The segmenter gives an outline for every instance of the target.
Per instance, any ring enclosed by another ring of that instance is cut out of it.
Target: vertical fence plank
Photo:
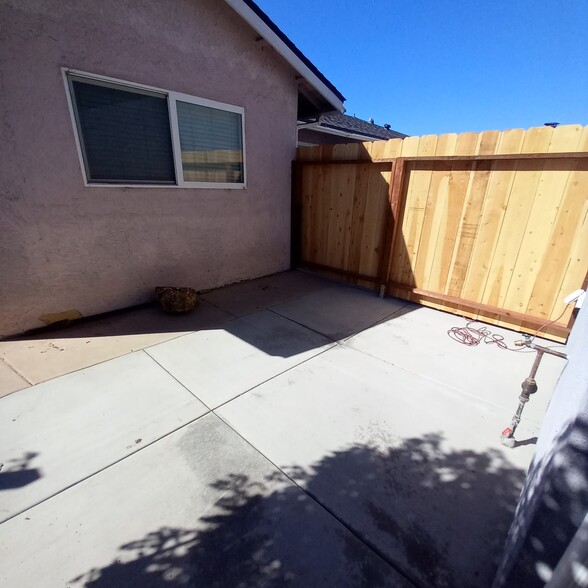
[[[461,217],[455,235],[455,244],[451,261],[449,265],[449,272],[444,291],[451,296],[460,297],[472,257],[472,252],[477,234],[482,212],[482,208],[491,172],[491,162],[477,162],[473,168],[468,185]]]
[[[326,180],[325,193],[329,197],[325,199],[324,208],[325,212],[324,223],[326,230],[323,242],[323,257],[325,265],[339,269],[335,262],[337,233],[342,194],[340,187],[342,176],[347,166],[339,166],[344,169],[335,169],[334,166],[328,166],[325,171]]]
[[[420,141],[420,137],[416,136],[406,137],[402,142],[402,148],[400,156],[403,157],[411,157],[417,155]]]
[[[443,204],[443,210],[441,214],[441,224],[437,239],[437,245],[433,261],[433,270],[431,274],[430,289],[441,292],[445,292],[456,242],[456,237],[465,202],[472,170],[475,164],[469,162],[457,162],[452,167],[449,177],[447,194]],[[477,133],[463,133],[458,136],[455,152],[456,155],[465,155],[475,153],[478,137]]]
[[[371,150],[371,155],[372,159],[379,159],[384,158],[384,154],[386,149],[387,143],[386,141],[376,141],[372,143]]]
[[[327,167],[317,167],[316,173],[315,184],[316,188],[314,192],[316,200],[315,207],[316,234],[315,237],[315,263],[326,265],[326,244],[328,228],[329,202],[330,195],[329,192],[330,186],[329,177],[331,174],[331,169],[328,165]]]
[[[509,288],[515,265],[521,249],[522,238],[525,232],[531,212],[533,201],[545,162],[543,161],[523,160],[518,162],[515,167],[515,174],[497,243],[496,243],[485,289],[481,299],[483,303],[496,307],[503,307],[506,295]],[[547,152],[553,132],[551,127],[530,128],[527,132],[520,153],[534,153]],[[499,322],[499,316],[486,316],[486,321],[494,323]]]
[[[386,158],[396,158],[401,156],[403,143],[403,139],[389,139],[386,143],[383,155]]]
[[[365,215],[362,234],[360,257],[360,274],[377,277],[381,252],[380,247],[382,240],[382,234],[385,229],[387,185],[378,169],[372,167],[368,169],[368,181],[367,185]]]
[[[446,200],[449,187],[449,181],[452,167],[451,163],[440,163],[433,166],[428,192],[424,201],[423,219],[421,224],[417,250],[412,256],[412,283],[417,287],[425,289],[429,282],[435,256],[438,236],[442,222],[443,208],[442,203]],[[436,145],[435,156],[450,156],[456,154],[458,135],[453,133],[439,136]],[[423,298],[414,294],[411,299],[417,302],[424,303],[434,308],[443,308],[443,305]],[[395,275],[396,279],[405,280],[409,277],[405,274],[400,276]]]
[[[302,167],[302,188],[303,192],[302,211],[302,257],[301,262],[311,262],[314,260],[316,235],[316,212],[315,208],[316,204],[316,193],[314,189],[315,174],[317,170],[313,167],[303,166]]]
[[[588,201],[585,191],[578,191],[578,199],[574,202],[577,206],[576,211],[577,224],[575,228],[576,236],[571,246],[568,264],[559,289],[554,297],[553,304],[550,314],[550,318],[559,317],[563,311],[563,317],[560,322],[568,323],[574,307],[573,305],[565,305],[564,298],[574,291],[580,288],[585,288],[586,277],[588,273]],[[575,175],[578,180],[578,185],[585,185],[588,181],[588,162],[584,160],[576,168]],[[586,272],[584,280],[582,278],[582,271]]]
[[[499,238],[504,216],[515,175],[515,164],[510,161],[495,161],[492,165],[484,200],[470,259],[460,297],[468,301],[481,301],[488,280],[488,276],[497,242]],[[496,150],[496,154],[515,153],[520,153],[524,141],[525,133],[521,128],[502,132],[498,141]]]
[[[396,256],[394,281],[403,284],[415,285],[414,271],[416,256],[421,235],[426,204],[433,172],[430,165],[422,167],[417,163],[411,165],[410,180],[406,190],[404,213],[401,230],[404,244]],[[422,136],[419,143],[417,155],[425,157],[435,155],[438,137],[434,135]]]
[[[545,279],[540,267],[549,241],[546,237],[553,228],[558,210],[559,210],[570,174],[570,160],[545,160],[537,189],[532,204],[531,213],[523,236],[519,253],[503,304],[505,308],[526,312],[530,297],[537,281]],[[581,126],[562,126],[553,130],[547,152],[554,153],[575,151],[579,145],[581,134]],[[524,321],[518,321],[515,326],[524,326]]]
[[[569,294],[579,288],[586,289],[588,281],[588,192],[588,161],[584,159],[579,161],[575,164],[571,181],[574,186],[579,187],[577,204],[578,208],[578,219],[579,223],[576,229],[576,235],[569,258],[570,262],[558,293],[556,294],[550,316],[554,317],[560,315],[564,306],[563,299]],[[580,135],[576,149],[579,152],[588,152],[588,127],[582,127],[574,124],[574,131],[567,134],[572,145],[575,139],[574,134]],[[562,322],[567,323],[570,319],[574,305],[566,306]],[[565,147],[565,152],[569,147],[569,142]],[[582,272],[586,273],[582,282]],[[559,147],[564,151],[564,146]]]
[[[579,264],[581,269],[586,263],[586,249],[582,249],[586,242],[586,181],[588,181],[588,172],[586,158],[575,162],[574,168],[568,180],[563,198],[552,230],[549,236],[548,246],[542,261],[540,270],[542,279],[536,282],[527,307],[527,315],[538,316],[547,320],[552,320],[554,311],[559,314],[563,309],[563,303],[558,299],[566,275],[570,269],[570,264],[574,259],[574,265]],[[572,283],[571,272],[567,282]],[[571,255],[573,251],[577,252],[575,258]],[[577,283],[582,281],[580,274]]]
[[[388,292],[387,284],[389,279],[390,270],[395,247],[398,243],[397,237],[401,230],[401,220],[403,199],[406,170],[406,165],[403,158],[396,158],[392,168],[388,194],[388,206],[387,217],[382,244],[382,255],[378,270],[378,274],[380,281],[380,288],[384,287],[384,292]]]
[[[466,195],[461,217],[457,231],[445,292],[451,296],[460,297],[471,258],[472,251],[478,230],[484,199],[487,189],[492,167],[492,161],[480,161],[475,163],[470,174]],[[475,153],[485,155],[494,153],[501,134],[497,131],[486,131],[479,135]]]
[[[470,176],[461,220],[458,229],[445,292],[449,296],[461,297],[467,275],[472,259],[472,252],[476,241],[481,220],[483,207],[492,171],[492,161],[479,161],[474,163]],[[497,131],[483,131],[478,137],[475,154],[480,155],[490,155],[496,152],[502,134]],[[478,318],[478,313],[463,305],[457,305],[452,312],[474,319]]]
[[[357,170],[354,191],[351,225],[350,247],[349,252],[348,265],[349,271],[357,274],[361,273],[360,269],[361,263],[362,241],[367,202],[367,195],[370,165],[366,163],[357,166]]]
[[[414,255],[412,274],[412,281],[415,286],[423,289],[427,284],[434,257],[440,221],[439,214],[442,209],[437,203],[442,202],[448,187],[449,178],[452,166],[450,162],[441,162],[433,164],[431,179],[425,201],[418,245]],[[394,280],[399,281],[399,277],[393,273]]]

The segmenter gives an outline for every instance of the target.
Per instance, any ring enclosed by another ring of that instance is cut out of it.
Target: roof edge
[[[387,140],[380,138],[365,134],[357,133],[330,128],[320,127],[322,126],[307,125],[309,126],[303,126],[298,128],[299,131],[306,130],[312,131],[333,136],[339,136],[352,139],[356,139],[368,142],[379,140]]]
[[[247,23],[272,45],[272,47],[338,111],[344,112],[344,97],[337,89],[312,63],[262,10],[257,5],[253,0],[225,0]]]
[[[396,137],[381,137],[359,131],[347,131],[327,125],[315,123],[302,126],[298,126],[298,130],[308,130],[331,135],[363,140],[367,142],[380,141],[385,141],[398,138],[399,139],[405,138],[408,136],[398,132],[398,135],[403,135]],[[395,130],[391,132],[397,133]]]

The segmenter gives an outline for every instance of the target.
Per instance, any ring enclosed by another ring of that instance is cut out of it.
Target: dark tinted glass
[[[88,178],[91,182],[120,183],[175,183],[175,175],[168,109],[166,97],[98,85],[77,80],[72,80],[78,119],[82,140]]]

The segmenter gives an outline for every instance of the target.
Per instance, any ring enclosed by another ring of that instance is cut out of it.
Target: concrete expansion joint
[[[315,355],[300,362],[272,376],[245,390],[239,394],[210,409],[212,413],[221,418],[215,411],[220,409],[253,391],[265,384],[297,368],[303,364],[310,362],[320,356],[333,349],[337,342],[335,342],[328,347],[324,349]],[[200,398],[196,397],[201,402],[208,407]]]
[[[324,338],[336,344],[337,340],[332,338],[325,334],[317,330],[312,329],[307,325],[297,321],[286,315],[281,314],[272,308],[270,307],[266,309],[266,310],[274,314],[279,317],[287,320],[309,331],[319,335]]]
[[[33,382],[22,373],[14,366],[4,357],[0,357],[0,361],[1,361],[20,377],[24,380],[30,385],[34,385],[34,382]]]
[[[321,509],[340,524],[368,549],[387,564],[407,581],[415,588],[424,588],[411,574],[407,572],[394,562],[375,545],[351,524],[346,521],[338,515],[315,495],[302,486],[290,475],[248,439],[244,436],[225,419],[220,415],[215,412],[220,406],[211,411],[211,412],[239,437],[291,483],[302,492]]]
[[[216,309],[233,317],[231,320],[234,320],[240,318],[240,317],[229,310],[218,305],[214,303],[207,299],[205,302]],[[201,295],[207,293],[205,292],[198,292],[199,298],[201,300],[202,300]],[[208,292],[211,290],[207,291]]]
[[[213,412],[210,408],[203,414],[167,432],[163,435],[141,446],[136,445],[136,450],[102,467],[88,475],[62,488],[58,491],[40,500],[0,521],[0,525],[5,523],[60,495],[74,487],[79,485],[86,481],[91,479],[128,459],[133,457],[173,434],[185,428]]]
[[[159,367],[164,371],[174,380],[181,386],[192,396],[197,400],[203,404],[208,410],[208,412],[212,412],[212,408],[208,405],[195,394],[186,386],[179,380],[167,369],[159,362],[149,353],[147,348],[141,351],[143,353]]]

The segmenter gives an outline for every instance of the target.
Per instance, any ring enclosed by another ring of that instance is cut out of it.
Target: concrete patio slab
[[[535,352],[524,350],[515,352],[501,349],[495,344],[480,343],[477,347],[467,347],[451,339],[446,332],[453,326],[466,326],[467,321],[461,317],[412,304],[392,318],[349,339],[346,344],[353,348],[481,399],[497,405],[514,415],[521,389],[521,382],[527,377],[536,356]],[[537,376],[539,390],[525,407],[523,419],[533,419],[537,425],[541,422],[556,382],[566,362],[558,357],[544,355]],[[521,334],[495,326],[476,323],[475,327],[488,327],[492,333],[502,336],[507,346],[514,349],[514,341],[522,338]],[[538,344],[557,347],[561,352],[566,350],[552,342],[538,340]]]
[[[340,340],[355,334],[375,324],[406,306],[407,302],[390,298],[380,299],[375,293],[355,288],[337,285],[301,297],[293,301],[272,307],[273,311],[300,324],[312,329],[334,340]]]
[[[207,412],[207,408],[142,351],[52,380],[0,399],[0,462],[4,464],[0,476],[0,521],[5,520],[106,467]]]
[[[4,361],[0,357],[0,397],[25,388],[31,385]]]
[[[224,587],[239,586],[345,587],[382,586],[409,588],[410,584],[290,481],[214,415],[208,415],[134,455],[0,526],[3,563],[0,569],[0,583],[4,588],[82,586],[112,588],[176,586]]]
[[[295,299],[307,294],[333,286],[333,281],[302,271],[288,271],[213,290],[201,296],[204,300],[236,316],[242,316],[253,313],[266,308]]]
[[[199,332],[149,348],[146,352],[208,406],[213,408],[265,381],[320,353],[332,345],[327,339],[272,312],[266,310],[229,322],[221,329]]]
[[[0,341],[0,356],[13,366],[32,383],[39,383],[70,372],[97,364],[194,331],[216,327],[232,319],[232,315],[202,301],[193,313],[182,315],[171,315],[165,313],[155,306],[135,309],[116,315],[100,318],[58,330],[30,336],[25,335],[17,339]]]
[[[0,342],[0,352],[16,344],[10,357],[20,359],[34,377],[45,378],[61,369],[78,371],[86,340],[104,344],[104,357],[157,343],[145,349],[0,398],[0,520],[0,551],[9,563],[0,567],[1,586],[148,586],[175,585],[408,586],[486,588],[491,582],[530,458],[544,405],[562,364],[557,358],[545,358],[538,375],[539,392],[527,406],[516,438],[524,442],[511,451],[499,445],[499,432],[510,422],[522,381],[533,357],[485,345],[469,349],[448,339],[447,328],[466,323],[461,318],[333,283],[297,271],[209,293],[217,298],[192,315],[172,318],[150,308],[71,327],[24,352],[32,340]],[[520,335],[490,326],[510,343]],[[138,340],[130,346],[116,341],[134,337]],[[220,423],[203,402],[230,424]]]
[[[220,408],[217,413],[260,451],[304,487],[334,514],[341,518],[402,569],[414,575],[420,585],[475,587],[490,586],[534,447],[526,444],[509,451],[499,444],[499,435],[510,415],[498,407],[348,348],[336,347]],[[537,430],[524,422],[519,430],[521,439],[533,436]]]

